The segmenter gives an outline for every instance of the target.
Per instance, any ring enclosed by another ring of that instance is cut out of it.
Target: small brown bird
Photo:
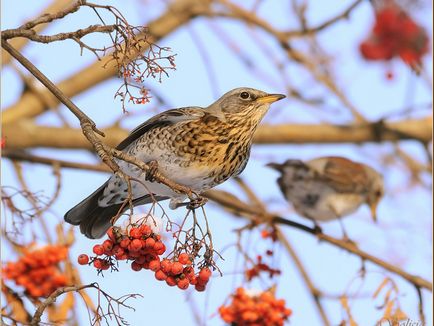
[[[155,116],[133,130],[129,136],[116,147],[118,149],[146,163],[157,162],[159,172],[173,181],[191,188],[195,193],[200,193],[213,187],[242,172],[247,163],[255,130],[273,102],[282,99],[286,96],[279,94],[268,94],[259,90],[248,88],[237,88],[225,94],[208,108],[196,107],[188,107],[169,110]],[[128,199],[128,183],[117,175],[112,175],[109,180],[88,197],[74,207],[65,214],[65,222],[80,226],[80,231],[90,238],[100,238],[110,226],[112,217],[119,215],[129,207],[121,208]],[[187,197],[177,193],[165,185],[150,181],[142,170],[129,163],[119,160],[120,169],[138,181],[131,181],[133,206],[136,206],[171,198],[170,208],[176,208]]]
[[[372,168],[364,164],[354,162],[342,157],[322,157],[305,162],[298,160],[287,160],[284,164],[270,163],[266,165],[282,173],[277,182],[285,198],[293,204],[295,210],[301,215],[314,221],[316,227],[318,221],[328,221],[338,219],[354,212],[364,203],[369,204],[374,222],[376,218],[376,208],[384,193],[383,177]]]

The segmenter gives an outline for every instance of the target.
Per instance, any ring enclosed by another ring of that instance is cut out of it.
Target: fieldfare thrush
[[[277,182],[285,198],[292,203],[295,210],[301,215],[312,220],[318,228],[317,221],[327,221],[339,219],[352,213],[365,203],[369,205],[374,221],[376,220],[376,208],[384,193],[383,177],[372,168],[364,164],[358,163],[342,157],[322,157],[305,162],[298,160],[287,160],[284,164],[270,163],[266,165],[282,173]]]
[[[206,108],[198,107],[187,107],[169,110],[155,116],[134,129],[116,148],[146,163],[155,161],[158,165],[158,171],[173,181],[186,186],[198,194],[213,187],[242,172],[246,165],[249,157],[253,136],[257,127],[272,103],[286,97],[280,94],[268,94],[262,91],[250,88],[237,88],[225,94],[214,103]],[[90,238],[101,238],[111,225],[111,219],[126,210],[130,205],[123,205],[128,199],[128,183],[118,175],[113,175],[101,187],[65,214],[65,222],[80,226],[80,231]],[[132,195],[132,204],[136,206],[171,198],[170,208],[175,208],[186,199],[185,195],[179,194],[163,184],[149,180],[141,169],[122,160],[118,160],[119,167],[127,174],[140,182],[131,181]]]

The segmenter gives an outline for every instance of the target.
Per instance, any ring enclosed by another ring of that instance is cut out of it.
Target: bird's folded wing
[[[185,108],[181,108],[169,110],[161,113],[157,115],[146,121],[131,131],[127,138],[124,139],[115,149],[121,150],[125,149],[129,145],[141,136],[154,128],[178,123],[184,121],[196,120],[202,118],[206,113],[203,108],[199,107],[189,107]]]
[[[321,174],[321,178],[329,184],[335,191],[342,193],[347,193],[352,192],[361,193],[366,191],[368,187],[368,180],[366,172],[362,165],[343,158],[333,157],[327,161]]]

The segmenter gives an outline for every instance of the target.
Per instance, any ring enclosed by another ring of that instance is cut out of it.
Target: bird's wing
[[[129,145],[145,133],[154,128],[169,125],[175,124],[183,121],[196,120],[201,118],[207,114],[207,113],[203,108],[199,107],[189,107],[185,108],[172,109],[164,112],[157,115],[146,121],[131,131],[131,132],[115,149],[121,150],[125,149]]]
[[[368,177],[363,165],[341,157],[328,157],[324,163],[322,171],[318,171],[320,174],[320,178],[326,182],[331,188],[340,193],[361,193],[366,192],[369,186]]]

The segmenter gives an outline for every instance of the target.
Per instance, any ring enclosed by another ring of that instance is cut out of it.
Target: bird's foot
[[[199,208],[205,205],[208,201],[208,199],[204,197],[198,196],[199,197],[192,199],[189,203],[188,201],[187,206],[186,204],[187,209],[192,210]]]
[[[315,222],[314,223],[314,229],[313,227],[314,233],[315,235],[322,234],[323,232],[321,227]]]
[[[155,180],[155,174],[157,173],[158,169],[158,162],[154,160],[152,161],[147,162],[148,167],[149,167],[148,171],[146,171],[145,180],[150,182],[154,182]]]

